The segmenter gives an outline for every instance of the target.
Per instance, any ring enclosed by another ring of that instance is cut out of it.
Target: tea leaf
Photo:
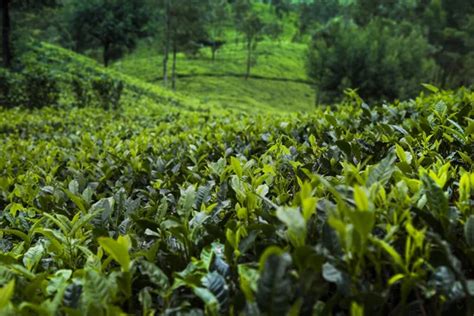
[[[265,262],[265,265],[258,282],[257,301],[260,310],[269,314],[286,314],[290,307],[291,295],[291,282],[288,275],[287,270],[291,262],[291,258],[287,254],[277,255],[273,254],[268,256]]]
[[[100,245],[115,261],[119,263],[123,270],[123,271],[128,272],[130,268],[131,259],[130,258],[129,251],[131,247],[131,242],[129,236],[119,236],[117,240],[107,237],[102,237],[98,239]]]
[[[15,288],[15,280],[13,279],[5,285],[4,286],[0,288],[0,310],[1,310],[6,307],[9,303],[14,294]]]
[[[472,248],[474,247],[474,215],[470,215],[466,222],[464,226],[464,233],[467,244]]]

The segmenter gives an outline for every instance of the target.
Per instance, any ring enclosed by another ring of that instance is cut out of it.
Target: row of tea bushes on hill
[[[33,65],[29,64],[21,65],[21,70],[17,71],[9,71],[4,69],[0,69],[0,106],[9,107],[41,108],[47,106],[56,106],[68,104],[80,107],[91,106],[100,107],[106,109],[114,109],[119,107],[124,85],[120,80],[116,80],[109,76],[93,76],[87,77],[62,74],[43,66],[39,64]]]
[[[19,72],[8,71],[2,68],[0,71],[0,103],[2,106],[11,107],[22,106],[30,108],[49,106],[53,106],[58,104],[60,96],[60,88],[56,78],[48,71],[44,69],[36,68],[26,70]]]
[[[182,109],[197,108],[196,102],[173,93],[156,85],[146,83],[140,80],[103,67],[91,59],[60,47],[46,43],[34,43],[31,47],[26,57],[31,65],[44,67],[53,71],[55,75],[61,78],[60,82],[65,82],[63,88],[64,103],[81,107],[86,105],[91,107],[114,108],[134,103],[138,99],[158,104],[165,104]]]
[[[119,315],[123,313],[138,315],[441,315],[445,314],[470,315],[474,312],[474,109],[474,93],[464,90],[453,92],[438,92],[406,102],[368,107],[355,95],[338,109],[317,109],[314,113],[293,115],[249,115],[244,113],[173,111],[144,106],[126,107],[122,112],[97,109],[71,109],[45,109],[31,112],[18,109],[0,110],[0,314],[5,315]]]
[[[160,90],[128,77],[105,69],[93,61],[89,59],[56,46],[44,43],[32,43],[28,52],[22,56],[11,72],[0,68],[0,106],[9,108],[13,107],[38,108],[49,106],[99,107],[105,109],[116,109],[144,97],[158,103],[171,103],[182,106],[179,97],[173,97]]]
[[[50,71],[45,71],[38,68],[34,68],[18,72],[0,71],[0,105],[7,107],[41,108],[47,106],[56,106],[68,104],[80,107],[91,106],[97,106],[106,109],[114,109],[119,107],[121,97],[123,90],[123,82],[105,77],[97,77],[85,79],[79,78],[73,78],[68,82],[61,82],[61,78]],[[66,83],[70,85],[69,90],[63,90]]]
[[[42,108],[47,106],[60,107],[80,107],[111,109],[116,109],[139,102],[153,103],[158,106],[165,105],[182,110],[194,110],[208,111],[211,106],[203,109],[199,101],[172,92],[157,85],[146,83],[136,78],[130,77],[116,71],[104,68],[91,59],[60,47],[46,43],[31,43],[27,53],[22,56],[12,72],[0,68],[0,107],[13,108],[11,107]]]

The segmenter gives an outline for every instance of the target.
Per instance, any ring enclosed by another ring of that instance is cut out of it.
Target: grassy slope
[[[198,111],[207,110],[208,106],[204,107],[197,99],[187,97],[179,93],[174,93],[155,84],[148,83],[140,79],[111,69],[107,69],[92,59],[57,46],[45,43],[41,43],[36,46],[32,47],[30,59],[35,63],[51,69],[57,74],[62,82],[60,83],[61,89],[69,89],[64,85],[67,85],[68,78],[73,77],[91,78],[94,76],[106,76],[121,80],[126,85],[122,99],[124,104],[135,107],[141,104],[150,107],[156,107],[162,110],[171,111]],[[65,94],[69,96],[69,92],[65,90]],[[66,100],[66,103],[75,101]]]
[[[197,99],[203,103],[217,105],[227,108],[234,108],[246,110],[258,108],[267,110],[300,111],[307,111],[313,109],[313,91],[306,77],[304,63],[305,45],[286,42],[278,43],[267,41],[259,43],[257,61],[252,70],[252,75],[260,77],[246,80],[242,77],[245,70],[245,51],[242,43],[228,43],[223,49],[218,52],[217,60],[212,62],[209,49],[202,49],[196,58],[189,58],[180,53],[178,57],[177,73],[183,77],[178,79],[178,91],[183,94]],[[115,64],[113,68],[127,74],[159,85],[162,75],[161,62],[162,58],[156,46],[143,44],[136,51]]]

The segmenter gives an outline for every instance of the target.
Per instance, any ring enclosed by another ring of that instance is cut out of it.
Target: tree
[[[338,0],[319,0],[308,3],[304,2],[298,4],[298,12],[299,16],[298,23],[298,33],[295,38],[300,40],[303,35],[310,33],[316,29],[318,25],[324,24],[342,12],[342,6]]]
[[[359,25],[366,25],[375,18],[385,18],[398,21],[407,20],[415,22],[416,20],[417,7],[425,5],[420,2],[425,0],[386,0],[382,1],[378,0],[358,0],[354,3],[352,16]]]
[[[164,0],[163,4],[164,10],[163,8],[164,24],[164,43],[163,66],[163,74],[164,86],[167,87],[168,85],[168,64],[170,47],[171,39],[171,0]]]
[[[3,63],[5,68],[10,68],[12,64],[14,57],[12,38],[12,33],[13,25],[11,18],[11,14],[12,10],[25,11],[29,11],[36,10],[40,9],[45,6],[53,6],[57,5],[57,0],[35,0],[37,1],[29,0],[1,0],[2,20],[2,55]]]
[[[165,81],[165,86],[167,85],[168,71],[168,55],[172,53],[171,86],[174,91],[176,87],[177,52],[181,51],[186,52],[194,52],[199,48],[197,43],[200,39],[208,37],[205,28],[205,14],[207,6],[205,1],[197,0],[162,0],[161,3],[164,9],[164,18],[166,26],[164,29],[165,52],[164,50],[163,68]]]
[[[281,19],[282,17],[290,12],[292,8],[292,2],[289,0],[267,0],[266,2],[268,3],[275,8],[275,11],[277,15],[277,17]]]
[[[420,83],[430,82],[436,69],[435,61],[430,58],[431,47],[417,26],[405,22],[398,24],[392,20],[376,19],[370,22],[365,27],[359,26],[352,22],[337,18],[315,34],[309,51],[308,64],[308,75],[315,81],[317,89],[317,102],[332,102],[340,96],[345,88],[356,88],[364,99],[375,100],[412,97],[420,89]]]
[[[2,56],[5,69],[6,68],[10,68],[12,60],[12,54],[10,44],[10,34],[11,30],[10,15],[10,0],[2,0]]]
[[[104,65],[107,67],[111,60],[119,58],[127,51],[134,49],[139,38],[146,35],[146,26],[149,20],[149,16],[147,8],[143,0],[92,0],[88,1],[74,0],[72,14],[70,18],[70,25],[71,33],[76,44],[76,50],[82,51],[100,46],[102,47],[102,57]]]
[[[469,85],[473,83],[472,74],[472,53],[474,46],[472,43],[474,17],[474,4],[472,1],[456,0],[431,0],[427,6],[422,17],[422,23],[426,26],[428,37],[430,42],[436,49],[434,56],[437,62],[441,67],[441,71],[437,83],[442,86],[453,87],[464,85]]]
[[[229,26],[228,20],[231,15],[230,11],[230,7],[227,0],[209,0],[208,5],[208,9],[206,13],[206,27],[208,38],[200,40],[200,43],[211,48],[212,61],[215,61],[216,52],[225,44],[224,35],[224,30]]]
[[[264,34],[265,25],[263,21],[257,12],[253,7],[251,0],[237,0],[234,4],[234,10],[236,25],[236,29],[244,35],[246,44],[247,56],[245,79],[249,79],[250,75],[253,57],[253,54],[256,48],[258,43],[262,38],[263,32]]]

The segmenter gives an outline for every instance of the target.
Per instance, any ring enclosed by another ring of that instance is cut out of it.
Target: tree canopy
[[[69,28],[77,50],[81,51],[99,46],[103,48],[102,57],[105,67],[112,60],[119,58],[127,51],[133,49],[136,45],[139,38],[146,35],[146,28],[149,18],[149,14],[143,0],[118,0],[114,1],[106,0],[98,0],[84,1],[76,0],[72,2],[73,9],[69,21]]]

